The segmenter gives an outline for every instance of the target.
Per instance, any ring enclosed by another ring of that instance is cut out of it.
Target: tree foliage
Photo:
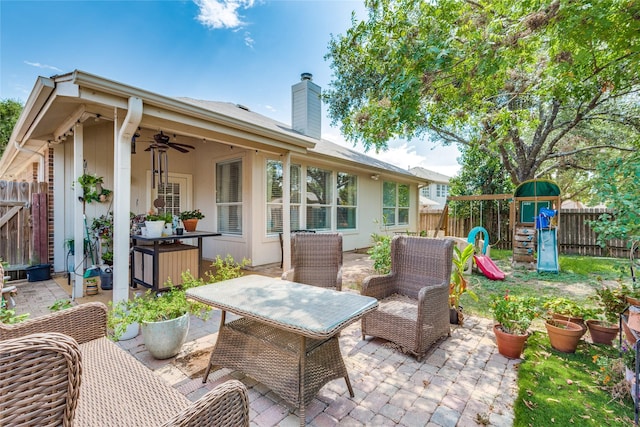
[[[599,219],[590,224],[598,236],[599,243],[605,247],[607,240],[616,238],[623,239],[629,239],[629,243],[640,240],[640,151],[636,151],[633,155],[623,158],[614,159],[599,166],[597,178],[597,199],[605,204],[613,211],[612,214],[602,214]]]
[[[18,100],[6,99],[4,100],[0,100],[0,156],[2,156],[7,145],[16,122],[22,111],[23,106]]]
[[[593,0],[588,2],[564,0],[436,0],[367,0],[368,20],[359,22],[353,17],[352,26],[345,34],[332,38],[326,58],[331,61],[334,77],[325,96],[333,123],[339,123],[344,134],[352,141],[361,141],[367,148],[384,149],[389,139],[431,136],[446,144],[456,143],[473,147],[499,158],[515,184],[560,167],[580,169],[582,160],[604,149],[630,150],[628,142],[608,138],[608,129],[630,133],[632,140],[638,140],[640,133],[640,108],[637,95],[640,85],[640,0]]]

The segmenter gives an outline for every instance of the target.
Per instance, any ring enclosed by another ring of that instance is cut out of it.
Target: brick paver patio
[[[489,319],[467,317],[463,327],[452,327],[451,336],[435,345],[423,363],[419,363],[412,357],[403,354],[391,344],[378,339],[362,340],[359,322],[347,327],[340,336],[340,344],[356,397],[350,398],[344,379],[335,380],[324,386],[306,409],[306,424],[314,426],[476,426],[480,425],[509,426],[513,424],[513,404],[517,391],[517,360],[509,360],[498,354]],[[144,348],[141,336],[118,344],[192,400],[195,400],[219,383],[231,378],[237,378],[249,388],[251,426],[299,426],[298,410],[290,406],[268,388],[240,372],[223,369],[210,374],[207,384],[202,383],[202,374],[208,360],[207,351],[215,344],[220,312],[215,310],[211,319],[205,321],[192,317],[189,335],[181,353],[175,358],[161,361],[153,359]],[[30,312],[32,317],[48,313],[46,307],[58,299],[69,296],[51,279],[45,282],[18,283],[17,309],[19,313]],[[370,271],[366,257],[345,253],[345,276],[350,278]],[[279,269],[272,268],[261,272],[270,275],[279,275]]]

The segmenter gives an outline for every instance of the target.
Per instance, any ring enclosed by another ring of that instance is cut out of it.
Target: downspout
[[[20,145],[19,145],[17,140],[14,140],[14,145],[15,147],[18,151],[30,153],[38,155],[40,158],[38,170],[38,182],[44,182],[44,171],[45,157],[42,153],[25,148]]]
[[[129,97],[128,102],[128,111],[121,126],[117,118],[117,108],[115,112],[114,129],[114,178],[113,209],[114,225],[113,248],[114,257],[113,280],[113,304],[127,300],[129,296],[129,247],[130,217],[129,219],[131,192],[131,140],[141,121],[143,112],[143,103],[140,97]]]

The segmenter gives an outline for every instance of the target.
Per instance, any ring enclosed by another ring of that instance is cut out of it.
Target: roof
[[[391,172],[396,174],[400,174],[417,181],[415,175],[406,170],[391,164],[382,161],[348,148],[323,139],[321,139],[316,143],[315,147],[308,150],[310,152],[325,156],[336,158],[359,165],[363,165],[369,168],[387,172]]]
[[[294,130],[290,124],[282,123],[252,111],[245,107],[234,103],[199,100],[191,98],[173,98],[111,80],[79,70],[64,74],[38,78],[12,134],[11,139],[0,161],[0,176],[7,177],[17,173],[30,163],[46,145],[59,143],[74,124],[86,121],[85,126],[92,124],[90,118],[112,120],[115,109],[127,109],[127,99],[136,97],[141,99],[144,106],[142,123],[153,128],[163,128],[168,132],[221,141],[228,141],[250,149],[257,148],[276,153],[291,152],[300,155],[310,154],[331,160],[336,159],[380,173],[388,173],[415,182],[421,182],[416,176],[403,169],[325,140],[312,138]]]
[[[405,176],[415,181],[415,175],[406,170],[335,143],[324,139],[315,140],[315,147],[307,149],[308,152],[323,156],[341,160],[346,162],[376,170]],[[294,130],[291,125],[280,122],[263,115],[251,111],[247,107],[228,102],[224,102],[201,100],[190,98],[177,98],[180,100],[235,118],[248,121],[257,125],[277,131],[300,135],[302,137],[309,138]]]
[[[516,189],[514,193],[514,197],[558,196],[560,195],[560,190],[558,186],[555,182],[548,180],[535,180],[523,181]]]
[[[448,184],[451,177],[442,174],[420,167],[414,167],[409,169],[409,172],[419,177],[431,182],[436,183],[443,183]]]

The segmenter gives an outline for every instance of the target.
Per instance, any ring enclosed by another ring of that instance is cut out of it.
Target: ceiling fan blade
[[[171,147],[175,149],[180,152],[184,153],[188,153],[189,152],[188,150],[181,147],[170,144],[170,148]]]
[[[174,145],[180,146],[186,148],[195,150],[195,148],[194,146],[182,143],[173,142],[169,142],[168,144],[173,146]]]

